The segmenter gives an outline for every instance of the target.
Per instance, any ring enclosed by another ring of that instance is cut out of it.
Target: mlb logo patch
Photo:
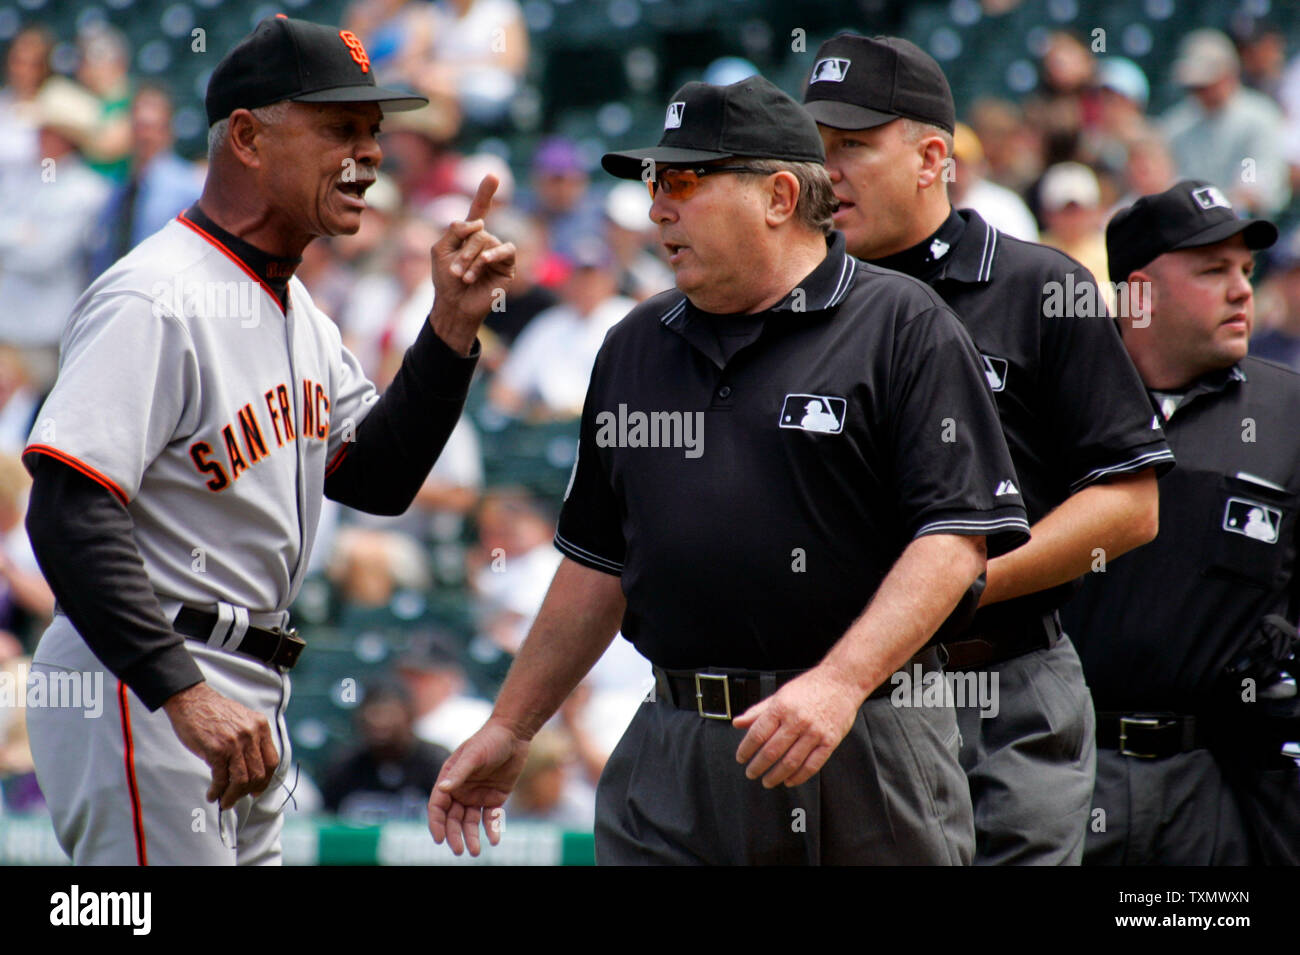
[[[1009,364],[1008,360],[981,353],[984,370],[990,389],[995,393],[1003,391],[1005,387]]]
[[[1216,186],[1206,186],[1194,190],[1191,195],[1201,210],[1207,210],[1217,207],[1221,207],[1229,210],[1233,208],[1231,204],[1221,191]]]
[[[815,432],[837,434],[843,430],[847,405],[846,399],[838,397],[807,394],[788,394],[784,400],[779,423],[780,428],[796,429]]]
[[[821,82],[844,82],[851,60],[843,58],[825,58],[820,60],[815,64],[810,79],[810,83]]]
[[[1275,544],[1279,539],[1282,517],[1282,511],[1257,502],[1235,497],[1230,497],[1226,506],[1222,526],[1223,530],[1232,533],[1239,534],[1264,543]]]
[[[665,129],[669,129],[680,128],[682,121],[685,103],[683,101],[670,103],[667,109],[665,121]]]

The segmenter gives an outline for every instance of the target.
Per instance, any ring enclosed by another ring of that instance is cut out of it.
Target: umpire
[[[947,81],[935,60],[906,40],[841,34],[820,47],[804,96],[806,110],[818,121],[839,206],[834,224],[845,233],[849,253],[926,281],[954,309],[975,342],[1001,418],[1034,534],[1029,544],[989,562],[979,610],[968,630],[945,643],[949,669],[972,671],[998,691],[999,711],[992,719],[970,704],[958,708],[962,737],[961,762],[968,776],[977,830],[976,864],[1077,864],[1081,858],[1094,771],[1093,713],[1076,652],[1055,614],[1077,579],[1097,564],[1149,541],[1157,530],[1156,470],[1169,467],[1171,456],[1089,271],[1061,252],[1001,234],[971,210],[953,211],[945,188],[956,111]],[[1068,311],[1082,302],[1096,308],[1077,314]]]
[[[1143,197],[1113,217],[1106,232],[1110,274],[1149,307],[1150,324],[1122,324],[1123,339],[1156,406],[1180,465],[1162,483],[1158,539],[1090,577],[1063,614],[1076,640],[1097,709],[1098,764],[1093,816],[1084,857],[1087,864],[1170,865],[1300,863],[1300,769],[1280,749],[1300,739],[1295,690],[1296,617],[1300,609],[1296,562],[1300,492],[1300,437],[1293,417],[1300,404],[1300,375],[1246,355],[1253,321],[1252,251],[1273,245],[1278,231],[1267,221],[1238,219],[1221,191],[1207,182],[1182,181],[1163,193]]]
[[[832,196],[816,126],[792,99],[759,76],[723,87],[688,82],[672,99],[658,147],[604,156],[604,167],[619,178],[646,178],[677,287],[639,305],[608,335],[594,368],[581,424],[579,455],[555,539],[565,558],[486,726],[451,756],[429,801],[433,838],[476,853],[482,810],[502,805],[522,766],[529,740],[604,651],[619,628],[655,666],[656,694],[638,712],[607,764],[596,796],[596,850],[599,863],[966,863],[972,858],[974,825],[960,768],[953,706],[899,688],[937,668],[938,651],[921,648],[983,569],[986,556],[1022,542],[1027,526],[1018,493],[994,494],[1013,471],[974,349],[957,319],[923,283],[854,261],[830,226]]]

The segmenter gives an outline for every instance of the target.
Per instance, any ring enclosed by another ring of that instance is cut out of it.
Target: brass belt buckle
[[[696,702],[698,715],[704,718],[726,720],[732,720],[732,715],[729,694],[729,682],[726,674],[698,673],[694,674]],[[705,708],[703,688],[701,681],[720,681],[722,688],[724,710],[721,713]]]
[[[1164,718],[1153,716],[1128,716],[1119,718],[1119,751],[1121,755],[1135,758],[1150,759],[1158,758],[1157,754],[1148,752],[1139,752],[1129,749],[1127,745],[1129,726],[1150,729],[1158,729],[1167,722]]]
[[[283,631],[278,627],[270,631],[277,636],[277,645],[273,655],[272,663],[287,668],[293,668],[306,644],[298,635],[298,631],[295,626]]]

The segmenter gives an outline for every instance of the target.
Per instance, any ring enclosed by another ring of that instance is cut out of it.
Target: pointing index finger
[[[492,198],[499,185],[499,181],[495,175],[489,173],[482,178],[471,204],[465,221],[472,221],[484,218],[489,210]]]

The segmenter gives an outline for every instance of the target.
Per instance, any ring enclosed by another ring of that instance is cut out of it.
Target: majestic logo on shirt
[[[1232,533],[1239,534],[1264,543],[1275,544],[1279,538],[1282,515],[1281,511],[1257,502],[1230,496],[1226,506],[1223,521],[1223,530]]]
[[[949,243],[935,237],[930,246],[930,254],[932,259],[936,261],[944,256],[950,247]]]
[[[997,486],[995,490],[995,496],[1002,496],[1019,495],[1020,492],[1011,480],[1007,479],[1001,481]]]
[[[840,58],[824,58],[816,62],[811,74],[810,83],[821,82],[843,82],[851,63],[850,59]]]
[[[838,434],[843,430],[847,402],[845,398],[807,394],[790,394],[785,397],[779,423],[780,428],[795,429],[816,432]]]
[[[1230,202],[1216,186],[1205,186],[1193,190],[1191,194],[1193,199],[1202,210],[1208,210],[1216,207],[1220,207],[1231,210],[1233,208]]]
[[[685,104],[683,100],[679,102],[673,102],[668,105],[665,120],[665,129],[671,129],[680,128],[683,118]]]
[[[1004,391],[1009,364],[1006,359],[999,358],[981,353],[985,374],[990,388],[994,393]]]

